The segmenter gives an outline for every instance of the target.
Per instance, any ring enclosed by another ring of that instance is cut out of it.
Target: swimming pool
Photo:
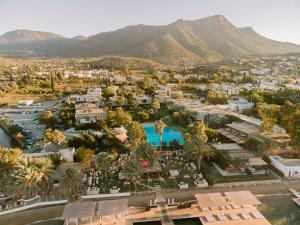
[[[163,143],[166,143],[166,145],[170,145],[170,141],[171,142],[175,140],[181,145],[185,142],[184,141],[182,134],[178,131],[174,129],[166,127],[163,131],[162,140]],[[144,125],[144,129],[147,137],[148,143],[153,146],[159,146],[160,144],[160,135],[155,133],[155,125],[151,124],[146,124],[148,125]]]

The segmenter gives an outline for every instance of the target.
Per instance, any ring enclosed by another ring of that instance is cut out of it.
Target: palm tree
[[[62,187],[61,185],[62,191],[62,192],[66,194],[70,200],[75,200],[79,199],[82,194],[84,193],[85,189],[85,187],[82,181],[81,174],[81,173],[76,170],[72,168],[69,168],[65,170],[62,181]]]
[[[163,131],[166,126],[166,124],[161,120],[160,120],[156,122],[155,125],[155,132],[160,135],[160,150],[161,152],[162,143],[162,139]]]
[[[208,159],[212,158],[215,154],[214,150],[205,143],[200,139],[199,138],[195,138],[191,139],[191,137],[187,137],[187,135],[186,134],[185,143],[185,148],[187,151],[188,156],[192,158],[193,159],[197,158],[197,167],[200,172],[200,169],[201,163],[204,158]]]
[[[105,179],[107,179],[108,170],[111,165],[115,159],[115,157],[113,155],[106,152],[101,152],[98,154],[97,161],[97,165],[100,169],[104,171],[105,175]]]
[[[214,150],[207,145],[208,138],[205,131],[205,125],[203,121],[198,121],[191,124],[187,127],[187,132],[185,135],[185,142],[184,146],[189,156],[197,159],[197,166],[198,170],[200,170],[201,162],[204,158],[209,159],[215,155],[215,154]]]
[[[124,172],[127,176],[127,180],[134,184],[135,190],[137,185],[138,184],[140,179],[141,169],[138,162],[136,161],[128,161],[124,166],[123,170]]]
[[[0,147],[0,178],[7,176],[12,172],[14,172],[20,165],[20,159],[22,155],[22,151],[19,149],[11,149]]]
[[[47,158],[35,159],[33,160],[29,158],[28,158],[21,160],[21,164],[19,169],[14,176],[15,181],[15,185],[11,188],[14,190],[19,191],[27,196],[31,196],[39,194],[38,193],[39,189],[44,189],[44,187],[49,187],[50,181],[51,180],[52,164],[51,160]]]

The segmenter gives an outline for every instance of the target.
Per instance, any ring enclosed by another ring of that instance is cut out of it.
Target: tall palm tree
[[[212,158],[215,154],[214,150],[205,143],[200,139],[198,138],[193,138],[191,141],[191,137],[187,137],[186,135],[185,142],[185,147],[187,151],[188,156],[192,158],[192,159],[196,158],[197,160],[197,167],[200,172],[201,163],[204,158],[208,159]]]
[[[160,150],[161,152],[162,143],[162,139],[163,131],[166,126],[166,124],[161,120],[160,120],[156,122],[155,125],[155,132],[160,135]]]
[[[104,171],[105,175],[105,179],[107,179],[108,170],[111,165],[115,159],[115,157],[113,155],[106,152],[100,152],[98,155],[97,160],[96,162],[98,167],[102,170]]]
[[[82,194],[84,194],[85,188],[85,186],[82,181],[81,173],[76,170],[72,168],[69,168],[65,170],[62,180],[62,186],[61,184],[62,192],[66,194],[71,201],[79,199]]]

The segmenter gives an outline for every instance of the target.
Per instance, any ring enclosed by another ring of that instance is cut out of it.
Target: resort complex
[[[292,0],[271,2],[250,0],[180,1],[169,0],[159,1],[68,1],[0,0],[0,29],[23,28],[0,34],[0,225],[262,225],[300,225],[300,45],[271,39],[272,34],[279,34],[278,18],[282,18],[289,23],[284,25],[283,34],[299,31],[299,4]],[[253,19],[254,25],[267,35],[268,39],[249,27],[239,27]],[[220,12],[226,13],[238,26],[221,14],[199,19],[199,15]],[[61,34],[30,30],[31,26],[39,30],[58,30]],[[82,32],[90,36],[72,36]],[[134,20],[138,25],[127,25]],[[272,18],[268,25],[262,22]],[[147,21],[154,25],[144,25]]]

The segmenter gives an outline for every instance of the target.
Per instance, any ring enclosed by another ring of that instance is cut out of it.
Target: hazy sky
[[[181,18],[188,20],[196,19],[217,14],[221,14],[228,18],[233,24],[240,27],[245,26],[251,26],[258,32],[268,37],[284,41],[290,41],[300,44],[300,0],[0,0],[0,34],[17,29],[30,29],[54,32],[70,37],[81,35],[89,35],[101,32],[114,30],[128,25],[141,24],[161,25],[173,22]]]

